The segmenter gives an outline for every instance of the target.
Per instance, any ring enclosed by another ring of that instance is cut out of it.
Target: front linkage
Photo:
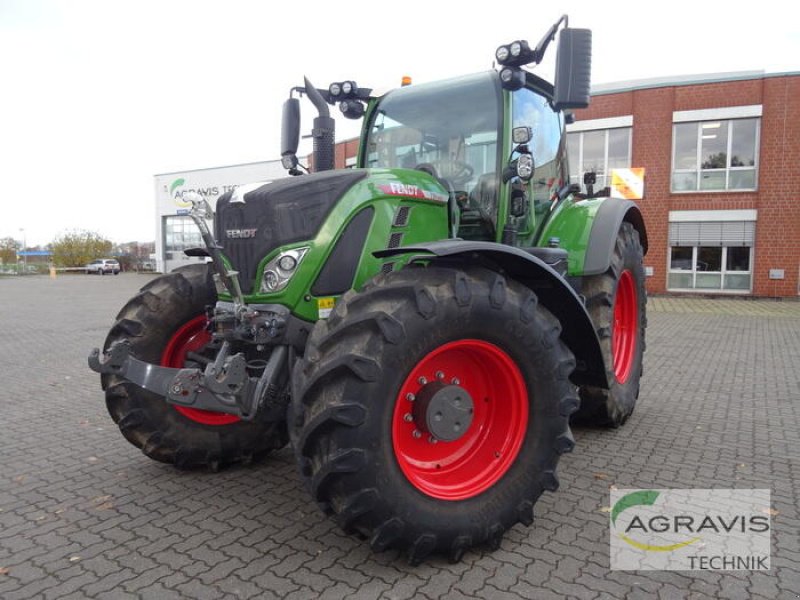
[[[227,268],[206,222],[211,210],[207,202],[199,194],[191,193],[184,197],[193,203],[190,215],[200,230],[205,246],[204,253],[212,259],[215,281],[232,291],[234,302],[218,302],[209,316],[216,327],[212,334],[212,346],[219,347],[215,359],[207,364],[204,369],[163,367],[140,360],[131,354],[131,344],[126,340],[115,341],[102,355],[98,348],[93,349],[88,358],[89,367],[97,373],[117,375],[142,388],[163,397],[169,404],[234,415],[248,422],[259,416],[269,420],[284,419],[285,400],[282,393],[287,374],[287,365],[293,357],[295,348],[304,345],[304,330],[286,307],[278,305],[246,305],[241,291],[237,272]],[[267,361],[248,361],[242,352],[232,353],[233,343],[254,344],[260,351],[270,345],[272,350]],[[261,370],[260,376],[250,375]]]

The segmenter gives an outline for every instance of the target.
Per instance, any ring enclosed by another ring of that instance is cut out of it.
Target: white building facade
[[[259,182],[264,183],[287,176],[287,172],[282,168],[281,161],[277,160],[174,172],[155,175],[156,221],[156,234],[155,245],[156,271],[166,274],[178,267],[196,262],[204,262],[204,258],[192,258],[185,255],[183,250],[204,246],[199,231],[189,215],[191,204],[183,200],[184,193],[193,192],[202,194],[214,209],[218,197],[240,185]],[[208,223],[212,230],[214,224]]]

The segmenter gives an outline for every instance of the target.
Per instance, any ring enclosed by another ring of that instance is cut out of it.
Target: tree
[[[715,154],[710,154],[706,159],[701,165],[702,169],[717,169],[726,168],[727,164],[727,154],[724,152],[720,152]]]
[[[104,238],[99,233],[83,230],[73,230],[57,237],[52,243],[53,260],[56,265],[62,267],[82,267],[92,260],[110,255],[112,247],[112,242]]]
[[[8,237],[0,239],[0,263],[5,264],[16,264],[16,254],[18,247],[17,242],[11,237]]]

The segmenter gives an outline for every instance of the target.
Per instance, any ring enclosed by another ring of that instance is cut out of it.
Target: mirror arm
[[[534,61],[537,65],[543,60],[547,47],[554,40],[557,30],[563,21],[565,27],[568,27],[568,16],[564,13],[560,18],[545,34],[539,42],[533,52]]]

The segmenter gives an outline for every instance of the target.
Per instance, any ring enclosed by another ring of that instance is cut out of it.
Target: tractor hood
[[[317,173],[306,176],[288,178],[264,185],[244,195],[244,202],[233,201],[233,194],[229,192],[220,197],[217,203],[215,225],[215,237],[224,254],[239,273],[242,291],[246,294],[251,293],[260,261],[275,248],[295,242],[314,238],[331,210],[339,199],[357,182],[367,176],[365,171],[344,170]]]

